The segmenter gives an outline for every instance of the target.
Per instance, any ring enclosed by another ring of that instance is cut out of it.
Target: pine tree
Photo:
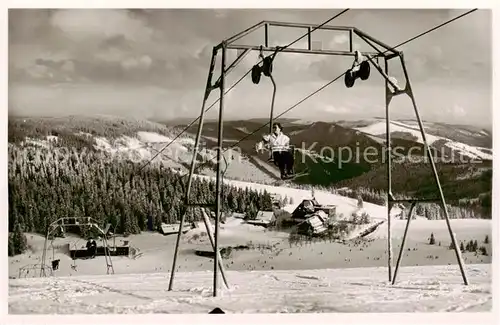
[[[484,244],[489,244],[489,239],[488,235],[486,235],[484,240]]]
[[[363,202],[364,204],[362,196],[359,194],[358,193],[357,203],[357,207],[361,209],[362,207],[363,209]]]
[[[251,220],[255,219],[257,215],[258,211],[254,204],[252,203],[250,203],[247,208],[247,211],[245,211],[246,217]]]
[[[164,168],[147,168],[138,173],[139,167],[131,163],[119,160],[105,161],[92,157],[76,157],[78,164],[68,161],[57,161],[53,158],[44,160],[37,174],[30,164],[22,156],[17,164],[9,164],[9,231],[13,232],[14,219],[22,226],[23,231],[32,231],[44,234],[47,224],[61,217],[70,216],[82,217],[89,216],[101,224],[111,223],[118,233],[128,232],[137,233],[144,229],[146,221],[150,216],[156,226],[162,221],[176,222],[180,215],[183,205],[183,196],[185,192],[183,179]],[[271,197],[266,191],[258,192],[247,188],[243,190],[224,185],[223,198],[224,210],[233,209],[244,212],[251,203],[258,209],[271,209]],[[203,202],[214,202],[215,182],[194,180],[192,196]],[[47,151],[48,156],[53,154]],[[82,235],[86,232],[83,228]]]
[[[228,194],[228,200],[227,198],[229,210],[234,211],[238,210],[237,209],[237,205],[238,205],[237,201],[235,197],[235,193],[234,188],[231,188],[231,189]]]
[[[415,209],[416,209],[415,213],[420,216],[425,215],[425,211],[426,212],[423,205],[419,204],[417,204]]]
[[[431,245],[435,245],[435,240],[434,235],[432,232],[430,237],[429,244]]]
[[[13,233],[9,233],[8,240],[8,256],[14,256],[16,255],[14,242],[12,234]]]
[[[14,231],[12,237],[12,239],[13,251],[15,255],[24,253],[26,251],[27,247],[27,239],[25,235],[23,234],[21,226],[17,221],[14,226]]]

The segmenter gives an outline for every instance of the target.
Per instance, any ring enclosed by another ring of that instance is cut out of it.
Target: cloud
[[[112,47],[110,48],[102,49],[102,50],[95,53],[94,52],[94,57],[95,59],[107,62],[120,62],[126,59],[128,55],[127,51],[122,50],[117,48]]]
[[[59,107],[61,101],[78,107],[93,105],[104,107],[123,106],[131,110],[134,105],[161,115],[166,105],[174,109],[185,109],[187,114],[198,114],[205,85],[213,46],[262,20],[272,20],[307,23],[322,23],[340,10],[305,10],[157,9],[146,10],[104,9],[38,10],[13,9],[9,11],[9,88],[18,87],[10,105],[19,106],[16,101],[23,102],[23,107],[41,107],[40,100],[45,106]],[[479,10],[463,19],[454,22],[403,46],[407,66],[419,106],[437,116],[435,105],[447,108],[450,98],[467,113],[470,109],[490,115],[492,58],[491,53],[491,13]],[[274,64],[274,75],[278,88],[276,103],[278,111],[286,108],[347,70],[352,65],[352,58],[315,55],[279,53]],[[465,11],[462,10],[351,10],[329,25],[354,26],[390,45],[395,45]],[[318,105],[329,110],[338,110],[353,105],[368,114],[373,105],[383,105],[384,97],[380,92],[382,80],[377,71],[372,68],[372,76],[347,91],[341,79],[303,105]],[[247,75],[228,99],[228,114],[247,114],[267,115],[272,88],[269,78],[263,78],[260,85],[254,85]],[[348,34],[341,32],[318,32],[313,32],[313,40],[321,42],[323,48],[347,50]],[[272,44],[285,45],[303,35],[303,29],[270,28]],[[229,88],[258,61],[258,52],[251,52],[228,77],[226,83]],[[263,28],[238,42],[238,44],[264,44]],[[43,87],[64,89],[70,86],[68,93],[50,91],[51,96],[44,96]],[[354,49],[373,50],[358,38],[354,38]],[[401,79],[397,60],[393,60],[390,67],[396,78]],[[84,92],[100,91],[104,105]],[[303,38],[292,46],[307,49],[307,39]],[[214,81],[220,76],[220,55],[218,55]],[[236,58],[235,51],[228,51],[227,64]],[[166,89],[159,95],[150,93],[150,89]],[[109,91],[109,95],[103,96],[102,91]]]
[[[126,70],[142,69],[146,70],[149,69],[152,63],[152,59],[148,56],[144,55],[139,58],[135,58],[131,57],[126,59],[121,62],[122,67]]]
[[[50,77],[49,72],[50,72],[50,68],[46,66],[36,64],[26,70],[27,74],[32,77],[36,79],[38,79]]]
[[[227,17],[229,12],[229,10],[225,9],[214,9],[216,19],[217,18],[222,19]]]
[[[350,111],[347,107],[341,106],[325,105],[322,110],[328,113],[342,114],[346,114],[350,113]]]
[[[447,109],[447,111],[448,113],[453,115],[455,118],[459,117],[465,117],[467,114],[465,108],[457,104],[454,104],[453,106]]]
[[[23,80],[27,79],[32,80],[35,82],[45,82],[49,81],[52,83],[66,82],[74,80],[75,74],[75,64],[69,60],[55,60],[37,59],[34,63],[22,68],[15,68],[10,72],[15,80]]]
[[[50,21],[51,25],[60,29],[66,36],[74,41],[81,41],[99,39],[106,39],[118,37],[122,37],[128,41],[135,42],[142,42],[146,39],[151,39],[154,33],[152,29],[148,27],[141,21],[132,17],[127,10],[93,9],[83,9],[71,10],[58,10],[52,16]]]
[[[335,38],[334,36],[332,41],[333,43],[334,44],[344,44],[349,42],[349,38],[346,33],[342,33],[344,34],[336,35]]]
[[[65,61],[61,67],[61,70],[65,71],[69,73],[71,73],[75,72],[75,66],[73,62],[71,61]]]

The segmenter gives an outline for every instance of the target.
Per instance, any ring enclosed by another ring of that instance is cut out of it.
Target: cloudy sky
[[[89,10],[76,9],[62,10],[10,9],[9,14],[9,114],[38,115],[84,114],[105,114],[153,119],[169,119],[181,117],[194,117],[199,113],[213,46],[227,38],[262,20],[270,20],[321,24],[342,9],[302,10],[169,10],[113,10],[109,9]],[[491,12],[479,10],[400,48],[404,52],[408,70],[422,118],[430,120],[486,125],[491,125],[492,68],[491,45]],[[381,77],[373,68],[371,78],[366,81],[357,81],[355,88],[346,89],[341,79],[284,116],[314,119],[346,119],[384,115],[385,94]],[[275,109],[278,114],[343,72],[352,64],[351,57],[320,56],[280,53],[275,60],[274,73],[278,88]],[[343,26],[354,26],[390,45],[395,45],[464,12],[463,10],[359,10],[352,9],[329,24]],[[267,77],[256,87],[248,77],[228,94],[225,109],[227,118],[268,117],[273,85]],[[348,37],[340,32],[313,32],[313,40],[321,42],[323,49],[347,50]],[[270,29],[271,45],[284,45],[293,41],[305,32],[299,29],[275,28]],[[257,53],[251,53],[227,78],[227,88],[235,82],[257,62]],[[401,96],[393,100],[392,113],[394,117],[412,117],[409,97]],[[263,29],[241,40],[239,44],[261,45],[264,41]],[[394,59],[391,63],[393,74],[401,81],[401,65]],[[371,50],[361,40],[354,38],[355,45],[363,50]],[[208,103],[218,99],[219,91],[213,91]],[[228,63],[238,55],[231,50],[228,54]],[[306,38],[293,47],[305,47]],[[214,107],[211,117],[218,112]]]

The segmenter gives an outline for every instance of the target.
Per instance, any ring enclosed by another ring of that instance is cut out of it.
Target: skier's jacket
[[[267,135],[263,136],[263,139],[266,144],[266,145],[272,152],[283,151],[287,151],[289,150],[289,146],[290,138],[281,132],[277,137],[275,134]]]

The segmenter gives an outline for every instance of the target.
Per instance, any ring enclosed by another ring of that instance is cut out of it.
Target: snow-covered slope
[[[455,152],[470,158],[493,160],[493,154],[486,152],[491,152],[491,149],[487,148],[473,146],[451,140],[447,138],[433,135],[426,132],[426,138],[429,145],[433,145],[440,140],[446,141],[445,146],[449,148]],[[390,128],[391,132],[402,132],[407,133],[416,138],[416,142],[423,144],[424,142],[420,130],[417,126],[407,124],[402,122],[392,121]],[[386,125],[385,121],[378,121],[369,125],[361,127],[355,127],[353,128],[368,135],[377,136],[384,135],[386,132]]]
[[[312,193],[311,190],[300,189],[277,186],[239,181],[235,180],[225,179],[224,184],[241,188],[247,188],[259,191],[266,191],[270,193],[281,195],[284,199],[286,197],[292,199],[293,203],[284,207],[285,211],[292,212],[303,199],[308,199],[312,197]],[[348,216],[352,213],[357,210],[357,200],[347,197],[331,193],[327,191],[315,190],[314,192],[314,196],[320,204],[331,205],[335,205],[337,214],[344,214],[344,216]],[[364,201],[364,209],[373,219],[380,220],[387,220],[387,207],[370,203]],[[395,206],[391,211],[391,215],[396,216],[401,213],[401,209]],[[213,180],[215,178],[202,175],[195,176],[209,180]]]
[[[38,139],[34,139],[27,137],[24,142],[21,143],[22,146],[32,146],[42,148],[48,148],[53,144],[58,141],[58,137],[56,136],[47,136],[44,140]]]
[[[391,132],[406,132],[417,138],[416,142],[423,143],[423,139],[421,134],[418,128],[415,128],[405,124],[398,122],[392,121],[390,128]],[[358,127],[353,128],[364,133],[372,135],[382,135],[386,133],[386,124],[383,120],[379,122],[376,122],[367,126],[363,127]],[[440,139],[439,137],[428,134],[425,135],[429,144],[431,144]]]
[[[164,166],[173,168],[177,170],[187,171],[187,166],[189,166],[193,157],[193,148],[196,140],[191,136],[182,136],[174,140],[174,139],[155,132],[138,131],[135,136],[121,136],[113,140],[103,137],[93,137],[92,135],[83,133],[77,133],[78,136],[92,137],[95,143],[94,147],[100,151],[110,153],[139,163],[143,163],[154,158],[151,163],[157,163],[161,162]],[[236,150],[229,150],[224,153],[223,167],[226,177],[247,180],[271,183],[273,178],[259,170],[247,157],[243,156]],[[216,164],[217,151],[200,144],[198,165],[211,161]],[[45,140],[30,140],[29,144],[48,147],[49,143]],[[202,172],[210,175],[215,173],[207,169]],[[227,161],[227,169],[225,164]]]
[[[228,313],[370,312],[428,312],[489,311],[492,307],[491,264],[470,264],[466,266],[470,285],[465,287],[456,264],[436,266],[404,267],[399,271],[398,282],[394,287],[387,283],[387,269],[378,267],[340,268],[319,269],[322,264],[354,259],[354,254],[368,253],[369,247],[360,248],[360,252],[351,252],[351,247],[340,247],[338,243],[318,243],[314,246],[282,247],[281,263],[274,254],[249,251],[234,259],[226,269],[233,267],[240,263],[263,267],[264,262],[287,265],[276,270],[256,271],[229,270],[227,275],[231,288],[227,290],[221,288],[221,297],[211,298],[212,276],[211,271],[194,271],[189,268],[208,268],[198,256],[189,253],[195,248],[209,249],[207,243],[196,243],[193,234],[200,231],[195,231],[185,237],[173,291],[168,291],[169,273],[174,237],[148,234],[147,245],[154,241],[160,243],[153,246],[141,248],[142,257],[136,261],[126,258],[114,259],[117,275],[81,275],[86,266],[101,273],[103,266],[102,260],[79,261],[79,271],[72,276],[60,276],[41,278],[10,279],[8,304],[10,314],[93,314],[126,313],[144,314],[157,313],[207,313],[215,307],[220,307]],[[287,239],[264,229],[247,225],[236,219],[231,219],[221,227],[222,243],[238,242],[242,243],[250,237],[252,241],[276,243]],[[284,208],[291,212],[302,199],[311,197],[311,191],[229,180],[225,180],[226,184],[243,188],[247,187],[279,194],[293,199],[294,203]],[[348,215],[357,209],[356,200],[316,189],[314,195],[321,204],[337,204],[337,212]],[[376,220],[385,220],[386,207],[365,202],[364,209]],[[128,267],[136,262],[138,266],[152,265],[156,271],[132,274]],[[139,244],[139,236],[127,238],[135,245]],[[61,259],[62,268],[69,268],[70,261]],[[383,238],[384,228],[374,234]],[[369,255],[362,258],[367,263]],[[421,235],[429,233],[427,228]],[[204,179],[210,176],[196,176]],[[393,209],[394,215],[400,211]],[[423,227],[430,226],[428,221]]]
[[[212,272],[177,272],[173,291],[168,291],[169,273],[100,276],[18,279],[9,281],[9,313],[49,314],[172,313],[206,313],[218,306],[228,313],[258,313],[373,312],[447,312],[490,311],[492,306],[491,265],[470,265],[466,267],[469,276],[470,286],[464,286],[457,266],[405,267],[400,270],[397,283],[393,286],[387,282],[387,268],[325,269],[321,270],[226,272],[231,289],[220,288],[220,297],[212,298]]]

